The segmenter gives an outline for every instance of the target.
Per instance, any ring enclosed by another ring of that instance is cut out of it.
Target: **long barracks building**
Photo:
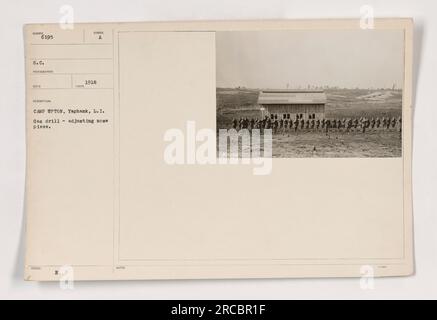
[[[262,117],[269,116],[272,120],[289,119],[305,119],[323,119],[325,116],[325,110],[327,99],[326,95],[324,91],[310,90],[265,90],[260,92],[258,102],[262,112]]]

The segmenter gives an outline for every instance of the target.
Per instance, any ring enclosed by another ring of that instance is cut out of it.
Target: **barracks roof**
[[[258,99],[258,104],[262,105],[283,104],[324,104],[328,101],[324,91],[312,90],[265,90],[260,92]]]

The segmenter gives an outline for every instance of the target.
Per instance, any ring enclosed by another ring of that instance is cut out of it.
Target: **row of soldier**
[[[342,130],[346,132],[353,131],[360,131],[364,133],[367,130],[396,130],[400,132],[402,127],[402,118],[389,117],[373,118],[369,119],[365,117],[357,118],[329,119],[294,119],[296,120],[286,119],[274,120],[266,116],[263,120],[255,118],[250,119],[246,118],[234,119],[232,121],[232,127],[237,130],[246,129],[272,129],[274,133],[281,129],[282,131],[291,130],[311,130],[316,131],[323,130],[327,132],[332,129]]]

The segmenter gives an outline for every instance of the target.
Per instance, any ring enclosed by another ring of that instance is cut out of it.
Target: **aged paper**
[[[364,31],[357,20],[75,24],[73,30],[55,24],[26,25],[24,29],[26,53],[27,167],[26,197],[27,227],[26,280],[49,281],[62,279],[67,274],[76,280],[328,277],[403,276],[413,274],[411,174],[412,21],[408,19],[383,19],[375,21],[374,29]],[[219,139],[222,132],[238,134],[237,154],[223,155],[220,144],[233,139]],[[249,137],[250,146],[244,146],[244,137]],[[260,148],[254,143],[261,139]]]

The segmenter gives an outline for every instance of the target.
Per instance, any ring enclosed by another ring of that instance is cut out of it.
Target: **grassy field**
[[[364,134],[359,132],[348,133],[334,132],[327,135],[323,132],[300,132],[278,133],[273,136],[273,157],[283,157],[287,158],[300,157],[400,157],[402,153],[401,135],[395,130],[390,132],[380,131],[371,131]],[[398,90],[339,89],[337,90],[326,90],[328,101],[326,107],[326,118],[335,119],[369,117],[401,117],[402,103],[402,92]],[[259,90],[241,89],[217,89],[217,129],[227,129],[232,127],[232,119],[237,119],[241,117],[254,118],[261,118],[261,113],[257,104]]]
[[[291,158],[312,157],[332,158],[365,157],[399,157],[402,155],[401,150],[401,141],[399,132],[368,132],[364,134],[358,132],[346,134],[336,132],[326,135],[323,133],[313,133],[296,134],[274,135],[273,140],[273,157]]]

